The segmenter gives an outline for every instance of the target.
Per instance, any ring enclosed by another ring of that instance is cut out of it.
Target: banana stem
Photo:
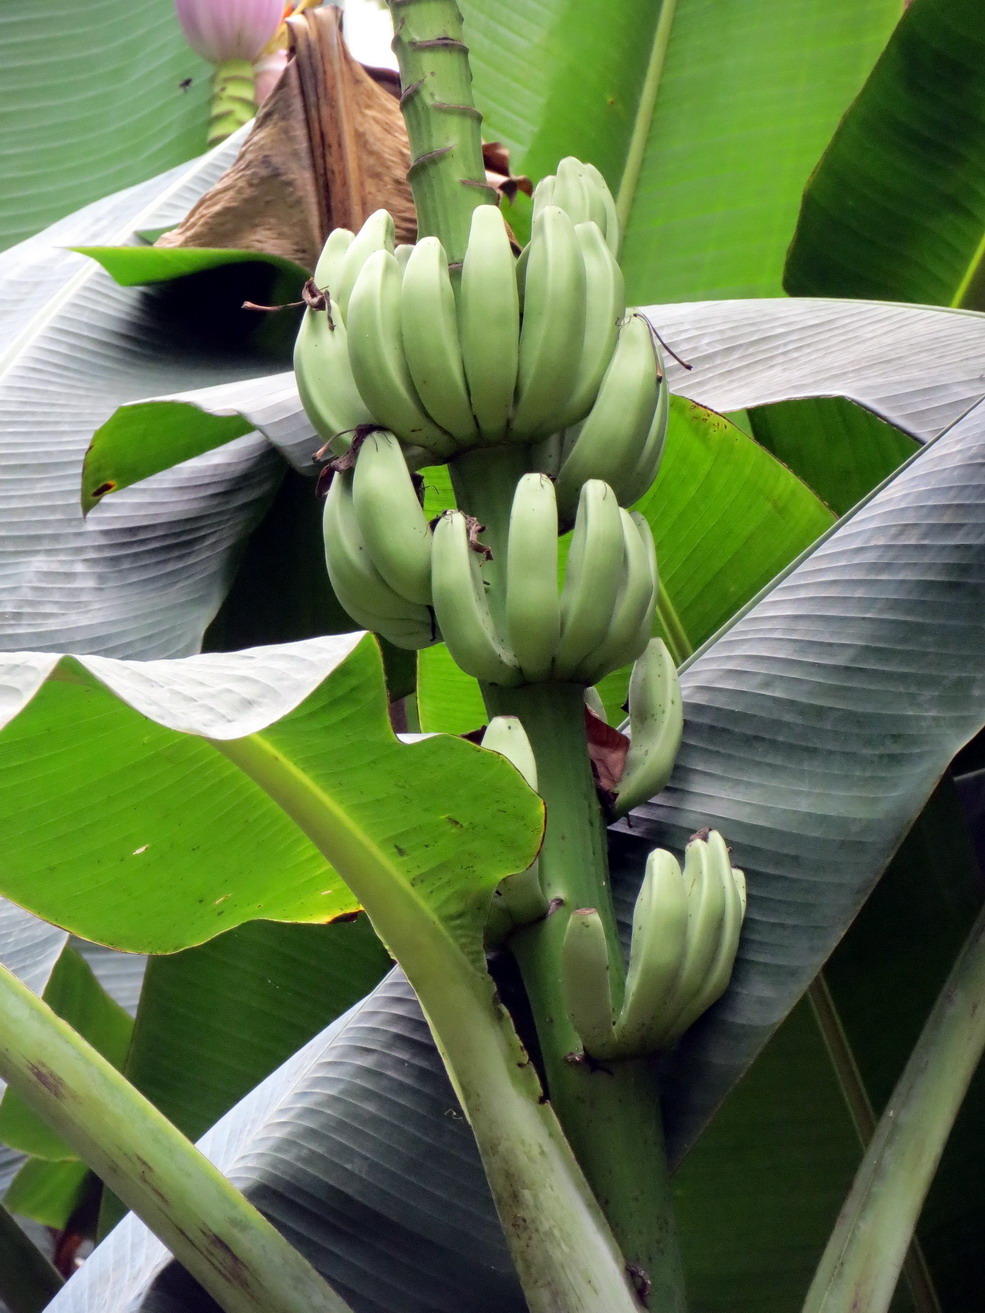
[[[40,1313],[54,1298],[64,1283],[55,1269],[21,1229],[7,1210],[0,1206],[0,1299],[12,1313]]]
[[[121,1199],[138,1214],[227,1313],[352,1313],[349,1307],[289,1243],[168,1120],[128,1083],[119,1072],[7,969],[0,966],[0,1076],[65,1139]]]
[[[472,212],[478,205],[498,201],[495,189],[486,182],[480,131],[481,116],[474,103],[467,48],[464,43],[462,17],[454,0],[387,0],[395,30],[393,45],[401,76],[401,108],[409,136],[412,162],[408,175],[414,197],[418,221],[418,237],[435,235],[441,240],[451,264],[462,262],[467,245]]]
[[[493,448],[477,449],[466,453],[450,462],[448,467],[458,507],[478,520],[485,527],[480,539],[491,551],[492,557],[485,565],[484,572],[488,585],[488,601],[493,619],[501,624],[503,618],[504,588],[509,522],[516,485],[528,469],[529,450],[526,445],[514,444]]]
[[[255,73],[251,63],[244,59],[229,59],[217,65],[214,76],[210,116],[207,134],[207,144],[211,148],[224,140],[253,117],[256,111]]]
[[[847,1313],[855,1308],[880,1313],[889,1308],[913,1231],[945,1143],[985,1047],[985,910],[981,911],[961,951],[878,1124],[814,1278],[804,1306],[804,1313]]]
[[[605,831],[587,753],[583,693],[581,686],[543,684],[510,689],[489,685],[482,688],[489,713],[519,716],[536,756],[540,789],[547,808],[547,827],[539,868],[547,897],[561,903],[542,921],[517,932],[510,941],[532,1006],[550,1100],[641,1290],[649,1290],[648,1307],[661,1313],[679,1313],[684,1307],[683,1276],[660,1115],[659,1092],[653,1063],[637,1059],[600,1066],[580,1059],[581,1043],[568,1017],[561,990],[560,951],[570,911],[580,907],[596,907],[606,928],[616,982],[622,978],[622,960],[608,880]]]

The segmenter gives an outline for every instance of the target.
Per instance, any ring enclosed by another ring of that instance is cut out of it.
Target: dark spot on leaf
[[[40,1063],[28,1063],[28,1069],[37,1082],[50,1094],[57,1099],[63,1098],[66,1090],[65,1082],[58,1074],[48,1067]]]
[[[340,914],[330,919],[330,924],[338,924],[352,922],[357,920],[360,914],[357,910]]]
[[[91,495],[93,499],[99,498],[113,491],[117,488],[117,482],[110,480],[99,485],[92,491]]]
[[[394,844],[394,848],[397,854],[401,857],[406,857],[406,849],[397,844]]]
[[[456,818],[449,816],[445,818],[451,826],[460,829],[465,829],[464,824]]]

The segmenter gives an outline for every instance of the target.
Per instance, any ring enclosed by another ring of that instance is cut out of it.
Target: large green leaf
[[[4,179],[0,208],[0,248],[20,240],[66,214],[110,192],[138,183],[200,153],[204,149],[211,68],[187,46],[171,5],[158,0],[133,0],[122,12],[116,0],[52,0],[40,6],[4,5],[4,59],[0,79],[0,174]]]
[[[832,139],[806,189],[783,281],[794,295],[860,296],[985,308],[985,88],[980,73],[985,54],[985,30],[978,0],[913,0],[865,86]]]
[[[793,571],[692,663],[683,675],[685,730],[683,748],[667,791],[636,814],[616,849],[622,878],[638,877],[648,847],[658,844],[680,848],[694,829],[711,824],[725,833],[749,879],[750,906],[733,984],[724,999],[689,1033],[669,1064],[669,1128],[678,1152],[689,1143],[828,956],[957,749],[979,730],[985,717],[985,669],[979,630],[985,620],[985,514],[981,497],[985,419],[977,410],[913,460],[881,493],[846,520]]]
[[[500,877],[527,867],[536,849],[543,806],[503,759],[447,737],[400,745],[388,725],[381,661],[375,643],[357,634],[226,654],[213,653],[177,661],[131,662],[99,657],[62,658],[27,653],[0,661],[7,691],[0,812],[4,815],[5,863],[0,888],[6,897],[86,937],[134,951],[168,952],[203,942],[225,929],[256,919],[324,923],[358,905],[314,844],[235,761],[273,780],[283,777],[324,842],[344,853],[350,867],[356,854],[403,883],[427,885],[435,913],[447,914],[467,956],[475,956],[487,898]],[[479,918],[466,933],[466,906]]]
[[[548,0],[524,9],[521,21],[511,0],[464,0],[462,7],[474,66],[476,97],[488,133],[514,147],[513,166],[537,179],[569,153],[592,160],[606,175],[628,213],[624,253],[630,298],[644,300],[776,294],[802,188],[837,121],[861,86],[900,13],[899,0],[747,0],[740,6],[724,0],[639,0],[613,7],[601,22],[598,7],[581,0]]]
[[[258,437],[249,437],[124,495],[85,525],[79,503],[80,470],[91,433],[120,403],[158,390],[164,393],[258,373],[258,359],[246,341],[215,336],[205,352],[183,337],[184,311],[165,295],[118,287],[96,264],[64,248],[85,242],[105,244],[125,241],[146,224],[176,222],[237,154],[233,141],[193,164],[89,207],[0,257],[0,401],[5,419],[0,454],[4,509],[0,531],[0,606],[5,618],[0,647],[111,652],[129,655],[170,655],[195,651],[231,580],[236,551],[276,485],[281,467]]]

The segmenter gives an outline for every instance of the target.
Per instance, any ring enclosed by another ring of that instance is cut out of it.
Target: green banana
[[[577,672],[585,660],[603,643],[608,631],[613,601],[618,594],[625,567],[626,553],[620,508],[611,487],[598,480],[589,480],[582,486],[560,600],[561,630],[551,674],[556,681],[573,681],[579,679]]]
[[[399,647],[413,650],[428,646],[437,641],[433,616],[427,607],[409,601],[393,590],[374,566],[361,533],[352,498],[352,470],[334,474],[325,502],[323,524],[326,562],[331,583],[341,605],[357,624],[382,635]]]
[[[352,498],[356,519],[372,563],[389,586],[407,600],[428,606],[432,600],[430,581],[432,534],[399,442],[393,434],[385,430],[374,430],[362,440],[356,456],[352,486]]]
[[[720,834],[712,830],[706,840],[696,837],[686,846],[683,872],[688,904],[688,920],[685,948],[678,977],[665,1005],[667,1021],[665,1044],[670,1045],[684,1032],[686,1016],[696,1017],[692,1007],[705,988],[720,947],[726,911],[725,872],[731,882],[731,869],[727,849]]]
[[[351,231],[343,228],[332,229],[329,234],[315,267],[313,278],[315,285],[320,291],[329,293],[333,299],[337,301],[337,286],[341,264],[356,235]]]
[[[515,927],[537,921],[548,912],[548,901],[540,883],[539,864],[536,860],[526,871],[506,877],[495,890],[486,927],[486,941],[488,946],[495,946],[502,942]],[[513,716],[498,716],[489,721],[480,746],[499,753],[513,764],[530,787],[536,790],[538,786],[536,761],[528,738],[520,720]]]
[[[524,269],[524,305],[520,333],[516,399],[509,429],[510,440],[528,442],[547,436],[561,427],[559,417],[579,385],[586,318],[586,278],[584,256],[572,222],[558,206],[546,206],[534,221]]]
[[[608,717],[604,703],[598,691],[592,684],[585,688],[584,695],[585,706],[602,721],[608,724]]]
[[[620,508],[626,556],[626,563],[621,584],[612,609],[608,632],[601,645],[577,669],[577,678],[595,683],[611,672],[637,659],[644,651],[650,639],[658,592],[658,582],[655,571],[655,552],[648,523],[641,516],[638,520]]]
[[[426,413],[415,390],[404,353],[400,324],[401,273],[396,258],[390,251],[377,249],[365,260],[352,290],[346,323],[352,374],[360,394],[379,425],[393,431],[403,443],[425,448],[441,460],[459,450],[456,441]]]
[[[650,488],[656,479],[668,431],[670,407],[670,396],[663,370],[659,347],[653,345],[659,364],[661,379],[656,407],[651,425],[643,444],[636,466],[617,478],[614,485],[622,505],[630,506],[641,498]]]
[[[352,375],[348,353],[347,334],[338,304],[332,299],[327,310],[305,309],[294,350],[294,366],[298,391],[305,412],[319,436],[330,445],[336,455],[342,455],[351,444],[354,428],[373,422],[372,415],[361,398]]]
[[[594,187],[605,216],[605,222],[599,225],[614,256],[618,256],[621,240],[621,226],[615,200],[603,176],[596,166],[585,162],[584,167],[587,185]]]
[[[394,254],[403,273],[406,270],[406,266],[409,260],[411,254],[415,248],[414,244],[399,244],[394,247]]]
[[[392,254],[394,250],[394,225],[392,217],[386,209],[379,209],[369,216],[339,259],[333,296],[341,308],[343,317],[347,317],[352,292],[362,270],[369,257],[378,251],[384,250]]]
[[[653,797],[664,788],[670,776],[680,744],[683,728],[683,711],[677,671],[666,645],[661,639],[652,639],[634,665],[629,686],[629,708],[630,746],[623,775],[616,791],[614,814],[620,816]]]
[[[465,379],[459,332],[457,308],[444,248],[436,237],[425,237],[413,248],[404,270],[400,296],[400,316],[403,345],[413,385],[424,407],[434,421],[447,431],[464,447],[473,447],[480,441]]]
[[[603,923],[596,908],[573,909],[567,924],[561,950],[561,979],[563,996],[568,1015],[588,1055],[602,1059],[613,1056],[615,1038],[607,940]]]
[[[621,269],[605,242],[604,236],[595,222],[575,224],[575,235],[581,249],[585,272],[586,291],[585,300],[586,313],[584,334],[575,387],[567,401],[561,404],[558,414],[558,429],[566,428],[583,420],[592,408],[611,360],[626,309],[624,281]]]
[[[676,1017],[672,1020],[671,1033],[674,1038],[681,1035],[725,992],[732,974],[745,911],[745,880],[743,872],[732,869],[724,840],[715,831],[709,837],[709,848],[718,850],[714,866],[721,881],[725,908],[714,954],[701,982],[690,1001],[685,1001]]]
[[[620,227],[615,201],[600,171],[593,164],[580,162],[572,156],[560,160],[556,175],[548,175],[539,181],[533,192],[533,211],[534,219],[548,204],[563,208],[575,224],[592,220],[598,225],[612,254],[617,256],[620,243]]]
[[[461,350],[472,410],[484,441],[493,444],[503,439],[511,413],[518,369],[520,315],[514,256],[503,218],[497,206],[479,205],[472,215],[469,240],[463,262],[459,294],[459,318]]]
[[[593,406],[579,428],[559,470],[557,488],[559,513],[563,521],[570,521],[582,484],[590,478],[602,479],[614,487],[638,466],[658,405],[661,388],[649,327],[643,318],[634,314],[621,328]]]
[[[435,525],[432,550],[432,586],[433,604],[439,627],[452,657],[462,670],[485,682],[509,686],[520,684],[522,677],[514,656],[500,638],[490,614],[477,554],[470,545],[467,516],[456,510],[443,512]]]
[[[629,964],[623,1004],[616,1022],[614,1040],[619,1052],[626,1057],[642,1056],[659,1050],[665,1042],[668,1027],[667,1004],[672,999],[684,960],[688,925],[688,899],[681,868],[675,857],[666,850],[656,849],[648,855],[644,878],[634,908]]]
[[[560,635],[560,603],[558,591],[558,523],[553,483],[546,475],[533,473],[522,476],[517,485],[512,503],[507,546],[506,585],[504,611],[508,638],[525,680],[535,682],[548,678]]]

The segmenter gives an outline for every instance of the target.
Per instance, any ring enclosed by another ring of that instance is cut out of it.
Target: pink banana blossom
[[[254,62],[279,28],[285,9],[284,0],[175,0],[177,15],[189,45],[202,57],[215,64],[237,59]]]

